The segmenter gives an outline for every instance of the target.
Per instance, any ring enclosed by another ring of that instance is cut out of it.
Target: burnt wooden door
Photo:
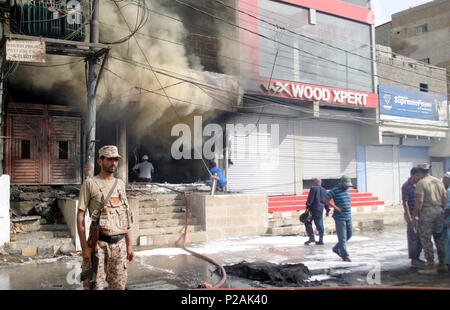
[[[48,115],[54,112],[54,114],[61,114],[60,111],[54,111],[47,109],[23,110],[11,109],[11,112],[34,113],[38,115],[28,115],[9,113],[7,119],[7,134],[8,138],[5,147],[5,170],[11,177],[11,183],[20,185],[45,184],[53,185],[66,184],[81,184],[81,153],[80,148],[81,122],[79,118],[56,115]]]
[[[80,164],[80,120],[75,119],[55,118],[50,118],[48,121],[48,131],[49,135],[48,139],[49,153],[49,184],[79,183],[81,179]]]
[[[6,158],[9,162],[11,179],[11,183],[16,184],[38,184],[43,182],[43,173],[42,168],[44,160],[42,154],[45,136],[43,131],[42,118],[30,116],[21,116],[15,115],[8,118],[9,136],[12,138],[6,143],[9,148]]]

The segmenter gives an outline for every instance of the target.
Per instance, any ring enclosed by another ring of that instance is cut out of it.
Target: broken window
[[[58,152],[59,156],[57,157],[61,160],[64,160],[69,159],[68,153],[69,151],[69,145],[68,141],[59,141]]]
[[[31,147],[30,140],[21,140],[21,153],[20,158],[23,159],[30,159],[31,157],[31,152],[30,145]]]

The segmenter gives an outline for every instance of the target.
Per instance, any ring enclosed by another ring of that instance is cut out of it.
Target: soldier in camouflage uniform
[[[445,250],[443,237],[444,221],[444,206],[446,199],[446,192],[443,183],[438,179],[429,175],[430,165],[425,163],[418,166],[420,179],[416,186],[416,201],[413,213],[413,221],[418,221],[419,235],[422,246],[425,253],[425,257],[427,261],[427,267],[423,270],[419,270],[419,274],[437,274],[437,272],[447,272],[447,267],[445,264]],[[437,269],[434,262],[434,251],[433,249],[432,236],[436,245],[439,262]]]
[[[92,222],[97,221],[105,198],[116,180],[113,175],[117,168],[120,157],[116,146],[105,146],[99,149],[99,158],[97,162],[101,168],[100,173],[92,178],[85,180],[80,191],[77,221],[77,226],[83,254],[83,262],[82,269],[86,270],[92,266],[91,257],[94,250],[86,240],[85,213],[88,208]],[[110,290],[124,290],[127,280],[127,263],[133,261],[134,257],[134,253],[132,249],[130,231],[116,236],[105,236],[100,233],[97,247],[98,267],[96,277],[96,284],[95,288],[91,287],[89,281],[85,280],[83,283],[84,289],[92,289],[103,290],[106,281]],[[110,197],[109,202],[117,204],[128,204],[125,192],[125,185],[122,180],[118,180],[115,188]]]

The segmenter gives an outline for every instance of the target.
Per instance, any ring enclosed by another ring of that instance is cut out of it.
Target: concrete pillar
[[[130,210],[133,214],[133,224],[130,231],[131,235],[132,245],[139,245],[139,238],[140,232],[139,234],[140,229],[139,222],[140,222],[139,207],[139,200],[137,199],[129,199],[128,201]]]
[[[10,209],[10,175],[1,175],[0,178],[0,247],[5,243],[10,241],[10,217],[9,213]]]
[[[2,118],[4,105],[3,87],[4,83],[3,82],[2,65],[1,67],[2,62],[0,62],[0,174],[1,176],[3,173],[3,166],[1,163],[3,163],[4,153],[4,141],[2,137],[1,136],[4,136],[4,125],[2,124],[3,116]],[[3,23],[0,23],[0,39],[3,39]],[[2,57],[3,59],[3,54]]]
[[[127,133],[126,122],[125,120],[121,120],[118,126],[118,148],[121,158],[118,169],[118,178],[122,179],[127,185],[128,182],[128,162],[127,153],[128,155],[127,148]]]
[[[58,206],[63,216],[68,228],[72,238],[74,242],[76,251],[81,251],[81,245],[78,232],[77,225],[78,204],[79,202],[78,200],[62,199],[58,199]],[[89,236],[89,232],[91,221],[89,214],[89,211],[85,211],[85,227],[86,229],[85,234],[86,241]]]
[[[303,189],[302,168],[302,164],[303,166],[301,155],[301,121],[298,119],[295,120],[294,131],[294,137],[295,135],[294,144],[295,167],[295,194],[298,195],[302,195],[303,193]]]

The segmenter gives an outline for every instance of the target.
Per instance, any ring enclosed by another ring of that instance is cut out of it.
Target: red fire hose
[[[208,289],[216,289],[220,288],[225,284],[226,280],[226,272],[222,265],[221,265],[211,258],[193,251],[187,248],[186,247],[186,240],[188,228],[188,220],[189,204],[186,192],[184,192],[171,188],[167,186],[155,183],[148,183],[146,184],[154,185],[165,188],[184,195],[184,198],[186,207],[185,228],[182,246],[184,250],[206,261],[215,265],[220,269],[222,274],[222,278],[220,282],[213,286],[207,283],[203,283],[201,287]]]

